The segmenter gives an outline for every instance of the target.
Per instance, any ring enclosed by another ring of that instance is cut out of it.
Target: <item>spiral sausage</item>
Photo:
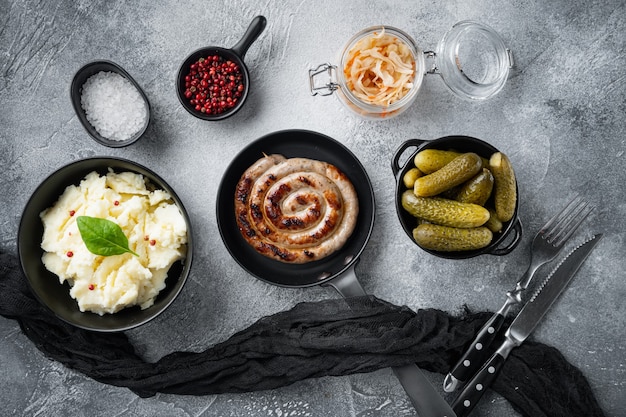
[[[244,239],[260,253],[268,257],[287,263],[304,263],[321,259],[329,255],[343,246],[354,230],[358,214],[358,199],[355,189],[345,174],[333,165],[325,162],[303,158],[292,158],[288,159],[281,155],[268,155],[258,160],[244,172],[237,185],[235,195],[235,212],[237,224]]]

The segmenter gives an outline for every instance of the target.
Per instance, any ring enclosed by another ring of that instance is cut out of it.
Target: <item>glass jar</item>
[[[434,66],[428,73],[439,74],[448,88],[455,94],[463,99],[476,100],[484,100],[492,97],[504,88],[510,69],[514,64],[512,53],[505,45],[500,36],[491,27],[472,21],[462,21],[455,24],[443,37],[438,44],[436,52],[427,52],[428,56],[434,59]]]
[[[455,24],[444,36],[439,43],[435,51],[423,51],[409,35],[397,28],[386,26],[371,27],[361,31],[351,38],[342,50],[339,57],[339,67],[329,63],[319,65],[316,69],[309,69],[310,90],[312,95],[328,96],[336,93],[342,103],[353,112],[365,118],[374,119],[386,119],[397,116],[407,109],[415,100],[426,74],[435,74],[441,76],[446,86],[457,96],[470,100],[485,100],[497,94],[503,87],[508,77],[509,69],[513,67],[513,57],[498,34],[488,26],[474,21],[462,21]],[[414,71],[409,87],[401,97],[391,103],[379,104],[371,101],[358,94],[346,72],[352,62],[354,47],[368,37],[379,36],[383,32],[392,36],[397,44],[405,46],[410,54]],[[432,61],[431,69],[426,69],[427,60]]]
[[[396,28],[387,26],[378,26],[364,29],[351,38],[340,53],[339,62],[339,67],[329,63],[321,65],[314,69],[309,70],[311,94],[326,96],[337,92],[341,102],[349,109],[362,117],[376,119],[389,118],[399,115],[414,102],[423,79],[425,66],[424,55],[415,42],[408,34]],[[347,76],[347,71],[350,67],[354,56],[355,47],[371,38],[376,38],[382,35],[392,36],[395,44],[406,52],[413,71],[412,77],[407,80],[407,87],[401,96],[387,104],[377,104],[371,100],[364,99],[354,88],[351,77]],[[323,74],[328,74],[328,81],[320,85],[318,81]]]

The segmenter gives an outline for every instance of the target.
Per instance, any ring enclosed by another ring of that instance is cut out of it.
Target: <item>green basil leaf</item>
[[[128,248],[128,240],[120,226],[110,220],[86,216],[79,216],[77,219],[77,224],[82,239],[89,251],[96,255],[107,256],[118,255],[126,253],[130,253],[136,256],[140,256]]]

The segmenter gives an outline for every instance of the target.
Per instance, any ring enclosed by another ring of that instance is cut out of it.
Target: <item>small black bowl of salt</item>
[[[70,92],[73,106],[80,121],[90,136],[100,144],[111,147],[122,147],[130,145],[139,139],[147,129],[150,121],[150,105],[146,95],[136,81],[121,66],[109,61],[101,60],[88,63],[78,70],[73,79]]]

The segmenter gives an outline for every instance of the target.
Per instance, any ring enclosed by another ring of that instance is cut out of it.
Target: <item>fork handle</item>
[[[444,381],[443,388],[445,392],[452,392],[466,381],[470,379],[481,367],[489,356],[489,347],[495,339],[505,320],[504,315],[497,311],[485,324],[480,330],[468,348],[453,368],[447,375]]]

